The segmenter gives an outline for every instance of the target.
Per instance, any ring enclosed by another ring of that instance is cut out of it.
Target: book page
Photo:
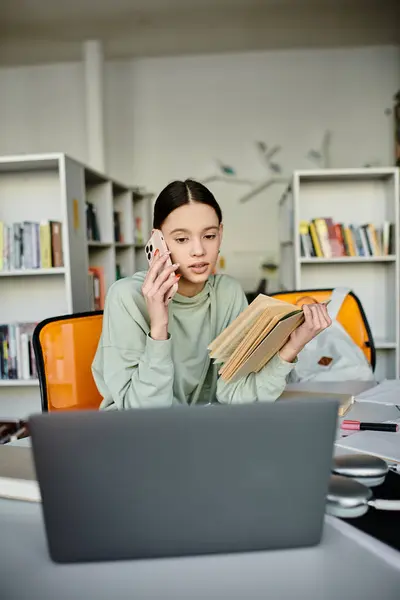
[[[225,363],[234,360],[234,357],[241,355],[245,352],[250,340],[254,338],[265,325],[266,319],[269,320],[268,313],[264,310],[258,318],[245,333],[241,338],[235,337],[226,348],[223,355],[219,349],[218,354],[218,362]]]
[[[265,317],[265,309],[247,320],[241,330],[233,331],[229,337],[224,342],[222,346],[216,348],[210,356],[211,358],[215,358],[220,362],[224,362],[240,347],[245,344],[248,339],[253,337],[255,329],[258,331],[259,323],[263,321]]]
[[[294,311],[290,309],[289,315],[273,314],[277,312],[275,307],[268,307],[252,328],[233,352],[230,357],[227,357],[225,363],[220,372],[224,377],[228,377],[238,369],[250,358],[253,353],[279,322],[281,322],[293,315],[303,314],[302,309]]]
[[[278,323],[277,327],[281,326],[280,337],[276,336],[277,342],[276,346],[274,348],[271,343],[271,349],[266,355],[262,357],[258,365],[255,367],[254,372],[260,371],[269,361],[283,346],[288,340],[292,332],[304,322],[304,313],[297,314],[293,314],[289,316],[287,324],[283,319]]]
[[[301,312],[301,309],[292,304],[261,294],[259,294],[255,300],[218,336],[211,343],[208,348],[210,352],[210,358],[215,358],[219,362],[225,362],[244,340],[249,339],[251,344],[254,336],[258,336],[263,326],[267,325],[273,316],[285,316],[295,312]],[[262,315],[266,316],[262,320]],[[261,325],[262,321],[266,325]],[[247,347],[247,341],[244,346]]]
[[[236,343],[242,339],[250,329],[256,320],[258,319],[265,307],[265,303],[264,296],[260,294],[233,322],[212,341],[208,347],[211,358],[219,357],[220,354],[225,354],[228,348],[232,346],[236,347]]]
[[[250,357],[237,369],[226,372],[221,370],[221,377],[226,381],[236,380],[247,375],[252,372],[257,372],[268,363],[271,358],[275,355],[288,339],[290,335],[304,320],[304,313],[302,312],[293,315],[284,320],[280,320],[279,322],[269,334],[256,349]]]
[[[233,348],[232,354],[228,356],[229,360],[234,360],[234,358],[238,356],[242,356],[248,350],[249,344],[252,344],[251,340],[257,339],[268,326],[271,322],[271,317],[268,308],[266,308],[248,332],[247,334],[236,348]]]
[[[286,342],[291,334],[305,319],[303,308],[292,304],[264,296],[268,301],[261,315],[244,333],[235,348],[234,339],[237,343],[239,337],[231,338],[232,344],[224,348],[231,350],[231,355],[227,350],[223,355],[224,360],[218,361],[224,363],[219,372],[224,381],[230,381],[233,377],[246,375],[251,372],[258,372],[282,347]],[[213,355],[220,359],[220,350],[216,349]],[[329,304],[331,299],[327,299],[323,304]],[[229,326],[233,329],[237,320]]]
[[[262,328],[257,331],[253,337],[254,341],[252,343],[250,335],[245,338],[229,359],[224,366],[223,371],[228,376],[229,372],[233,372],[243,364],[251,355],[262,341],[276,325],[280,319],[278,316],[274,316],[271,320],[267,314],[269,321],[266,325],[266,318],[262,324]]]

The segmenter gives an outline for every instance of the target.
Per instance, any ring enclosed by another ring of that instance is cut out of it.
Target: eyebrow
[[[190,233],[190,231],[186,229],[182,228],[178,228],[173,230],[170,232],[170,235],[174,235],[172,234],[180,232],[185,233]],[[220,228],[217,226],[208,226],[210,227],[207,227],[202,231],[217,230]]]

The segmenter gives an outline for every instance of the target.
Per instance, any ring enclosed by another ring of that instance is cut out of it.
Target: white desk
[[[1,598],[8,600],[148,600],[164,599],[177,600],[266,600],[336,600],[340,598],[348,600],[398,600],[400,581],[400,553],[393,551],[344,523],[327,517],[322,545],[311,548],[270,552],[169,559],[71,565],[55,565],[48,557],[40,505],[0,499],[0,564]]]
[[[342,521],[327,516],[322,544],[311,548],[268,552],[169,559],[71,565],[57,565],[51,562],[48,555],[40,505],[0,499],[0,598],[7,600],[176,600],[339,600],[398,600],[400,587],[400,553]],[[376,410],[372,405],[358,405],[352,409],[352,418],[367,418]],[[16,445],[29,445],[27,438]],[[385,414],[380,420],[393,418]]]
[[[329,393],[342,394],[347,397],[350,394],[355,396],[365,390],[376,385],[372,382],[363,382],[354,381],[350,382],[337,382],[333,383],[315,382],[308,382],[294,383],[287,386],[287,391],[282,394],[283,399],[288,398],[294,399],[300,401],[309,398],[320,398],[323,402],[325,388]],[[350,409],[344,417],[339,417],[336,439],[340,438],[342,433],[340,429],[341,422],[345,419],[349,419],[370,422],[380,422],[398,419],[400,414],[399,410],[394,406],[371,403],[354,402]],[[356,453],[354,450],[343,448],[335,445],[334,454],[337,455]]]

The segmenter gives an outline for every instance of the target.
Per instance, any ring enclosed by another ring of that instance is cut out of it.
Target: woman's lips
[[[209,266],[209,263],[200,262],[189,266],[189,269],[196,273],[197,274],[201,274],[207,271]]]

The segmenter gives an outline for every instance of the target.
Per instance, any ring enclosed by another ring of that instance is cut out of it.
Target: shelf
[[[101,294],[103,299],[119,275],[130,276],[146,263],[145,250],[135,251],[135,242],[150,238],[151,222],[151,193],[142,198],[138,189],[132,190],[132,186],[115,180],[107,175],[63,153],[0,156],[0,197],[1,221],[10,226],[21,221],[40,223],[44,220],[62,222],[62,244],[64,263],[53,261],[21,261],[17,247],[8,261],[0,264],[0,300],[1,323],[11,325],[7,345],[14,344],[18,336],[25,335],[22,339],[24,346],[31,341],[32,327],[15,328],[16,324],[38,323],[51,316],[84,313],[93,309],[93,298],[97,283],[88,271],[90,267],[99,269]],[[17,369],[20,379],[0,379],[0,404],[5,414],[22,418],[40,409],[40,384],[38,379],[22,379],[37,371]],[[97,217],[98,230],[91,233],[87,226],[87,203],[92,204]],[[62,393],[68,389],[72,382],[56,381],[51,384]],[[53,264],[61,267],[45,268],[20,268],[24,265]],[[35,228],[32,236],[34,243],[31,249],[35,257],[39,240]],[[119,212],[121,230],[115,231],[114,212]],[[9,357],[4,349],[5,365],[9,364]],[[19,366],[27,367],[19,355]],[[5,367],[4,372],[18,375]],[[10,230],[14,235],[14,226]],[[28,353],[30,360],[34,357]]]
[[[349,289],[360,302],[374,340],[377,355],[375,375],[378,381],[385,378],[396,379],[400,377],[400,332],[398,328],[400,321],[400,255],[398,237],[400,226],[398,203],[400,195],[400,170],[396,167],[385,167],[294,170],[290,193],[288,189],[279,205],[279,261],[278,290],[317,290],[341,288]],[[364,248],[364,255],[346,256],[344,251],[337,251],[341,256],[331,256],[334,236],[342,247]],[[389,254],[371,255],[369,249],[376,248],[376,241],[380,242],[380,252],[388,252],[386,244],[390,243]],[[327,249],[316,257],[313,248],[316,243],[315,235],[319,236],[321,247]],[[321,219],[323,225],[310,233],[309,226],[314,219]],[[353,303],[347,302],[346,318],[350,322]]]
[[[303,264],[314,264],[341,263],[365,263],[388,262],[394,262],[397,258],[393,255],[389,255],[387,256],[370,256],[366,257],[362,256],[340,257],[328,258],[309,258],[301,257],[299,261]]]
[[[397,346],[396,342],[381,340],[375,340],[375,349],[378,350],[388,350],[395,349],[398,347]]]
[[[8,379],[4,379],[0,380],[0,387],[38,387],[39,383],[38,379],[22,380],[14,379],[6,380]]]
[[[112,181],[112,188],[114,196],[118,196],[119,194],[123,194],[127,192],[129,192],[129,187],[121,183],[114,181]]]
[[[4,156],[0,157],[0,172],[11,173],[16,172],[39,171],[57,169],[59,168],[59,161],[65,156],[61,153],[49,153],[51,154],[16,155]]]
[[[112,247],[113,244],[112,243],[97,241],[93,241],[89,240],[87,243],[89,248],[108,248]]]
[[[307,182],[334,181],[359,181],[384,180],[393,177],[396,172],[396,167],[380,167],[374,168],[337,169],[327,169],[309,170],[305,171],[299,170],[294,173],[296,174],[301,181],[301,183]]]
[[[124,249],[133,248],[135,244],[131,243],[115,242],[114,244],[117,250],[118,249]]]
[[[36,276],[61,275],[65,274],[65,267],[52,267],[54,268],[43,269],[39,268],[35,269],[20,269],[14,270],[0,271],[0,277],[13,277]]]

